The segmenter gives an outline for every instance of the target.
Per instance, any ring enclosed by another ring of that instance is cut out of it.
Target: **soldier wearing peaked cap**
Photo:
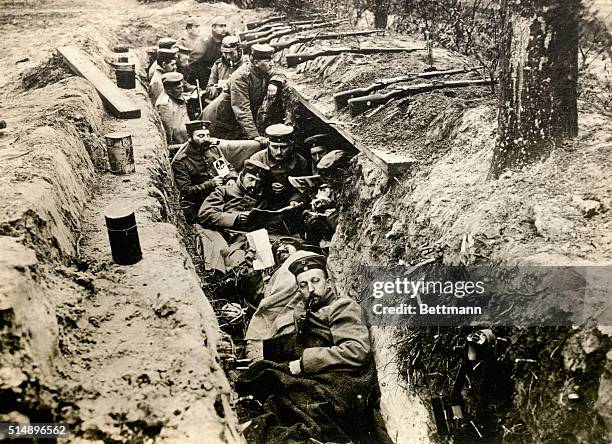
[[[213,63],[221,56],[221,47],[223,38],[228,35],[227,26],[227,22],[223,16],[217,16],[212,20],[211,27],[211,34],[207,36],[200,36],[193,46],[189,61],[189,82],[194,85],[197,79],[202,87],[207,85]]]
[[[194,48],[197,42],[200,37],[200,22],[197,18],[193,17],[188,17],[185,21],[185,33],[180,40],[181,44],[186,47],[192,49]]]
[[[225,36],[222,42],[221,50],[222,54],[220,58],[215,61],[212,67],[206,91],[207,99],[212,100],[218,96],[227,84],[227,79],[244,63],[243,52],[240,40],[237,36]]]
[[[304,201],[303,196],[289,183],[288,176],[304,176],[309,174],[308,169],[307,162],[302,156],[295,152],[293,139],[294,127],[283,124],[276,124],[266,127],[266,135],[269,141],[268,147],[252,155],[251,159],[257,160],[267,165],[270,169],[273,180],[270,190],[266,197],[274,207],[281,208],[290,205],[294,205]]]
[[[177,52],[175,49],[158,49],[156,66],[150,81],[149,88],[149,93],[154,104],[164,89],[162,80],[162,76],[166,73],[177,71],[177,60],[176,62]]]
[[[186,103],[182,96],[184,79],[182,74],[175,72],[162,74],[162,81],[164,90],[160,95],[155,103],[155,107],[159,114],[166,133],[167,141],[168,145],[181,144],[187,142],[188,138],[187,132],[185,124],[190,120],[187,111]]]
[[[272,321],[274,335],[266,340],[267,325],[260,322],[259,329],[249,328],[250,335],[263,333],[263,360],[253,364],[240,377],[235,387],[241,396],[253,394],[263,403],[280,406],[289,401],[301,410],[290,419],[285,416],[281,419],[274,411],[253,419],[252,441],[260,442],[269,436],[280,436],[289,441],[299,441],[309,438],[342,442],[391,442],[380,438],[385,431],[375,429],[373,422],[372,409],[378,394],[368,330],[362,320],[361,306],[349,297],[338,295],[327,269],[326,257],[317,254],[293,258],[287,269],[293,274],[297,287],[297,296],[277,313]],[[296,433],[297,425],[305,422],[306,417],[327,427],[324,432],[315,428]],[[323,403],[328,407],[322,415],[320,409],[310,409]],[[257,311],[252,323],[260,320]]]
[[[198,221],[204,229],[198,230],[206,252],[206,269],[216,269],[222,272],[227,272],[226,264],[221,252],[229,246],[222,230],[228,229],[245,230],[249,212],[255,208],[266,209],[266,204],[262,197],[262,189],[269,176],[269,167],[259,162],[247,159],[236,181],[231,181],[213,190],[203,202],[198,213]]]
[[[328,138],[328,134],[317,134],[304,139],[304,143],[309,146],[311,158],[312,174],[317,176],[318,172],[316,166],[323,156],[329,152],[328,148],[325,144]]]
[[[185,147],[180,150],[172,161],[172,168],[176,185],[179,190],[181,203],[186,219],[190,223],[195,222],[199,208],[206,197],[215,189],[238,177],[233,166],[225,160],[217,145],[210,138],[206,127],[209,122],[196,120],[185,123],[189,139]]]
[[[260,136],[256,123],[260,109],[265,99],[271,100],[276,97],[280,87],[284,84],[284,78],[272,71],[273,66],[272,57],[274,50],[270,45],[256,45],[251,46],[250,63],[243,63],[230,77],[227,82],[227,90],[223,90],[221,94],[206,107],[202,118],[211,121],[211,134],[216,137],[227,139],[253,139]]]
[[[178,47],[177,42],[175,39],[168,37],[163,37],[158,42],[157,53],[159,54],[159,49],[165,49],[178,51]],[[158,66],[158,60],[152,63],[147,72],[149,80],[151,79],[154,73]]]

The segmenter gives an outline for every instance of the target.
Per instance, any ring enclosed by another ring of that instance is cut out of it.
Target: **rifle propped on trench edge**
[[[377,80],[368,87],[358,88],[342,91],[333,95],[335,104],[337,111],[347,106],[349,100],[358,97],[367,96],[388,86],[397,83],[405,82],[420,78],[426,79],[431,78],[473,72],[484,68],[484,66],[480,66],[478,67],[470,68],[452,69],[436,71],[432,71],[419,73],[409,73],[403,76]]]
[[[407,86],[397,89],[385,94],[377,94],[354,98],[348,100],[349,107],[351,116],[354,117],[377,105],[384,105],[390,101],[418,94],[446,88],[452,88],[472,86],[482,86],[495,84],[498,81],[494,80],[477,79],[479,80],[467,80],[445,81],[420,84]]]
[[[415,48],[393,47],[379,47],[353,48],[348,47],[344,48],[331,48],[311,53],[306,53],[288,54],[286,57],[287,67],[293,67],[297,65],[321,56],[332,56],[344,53],[369,54],[384,53],[391,53],[410,52],[423,51],[427,48]]]
[[[331,33],[302,36],[287,40],[269,44],[277,51],[288,48],[293,45],[301,43],[306,43],[318,40],[328,40],[344,38],[344,37],[361,36],[376,34],[384,34],[385,30],[383,29],[376,29],[372,30],[348,32]]]

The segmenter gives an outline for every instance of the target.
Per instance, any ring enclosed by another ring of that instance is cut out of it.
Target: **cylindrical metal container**
[[[130,133],[126,132],[113,132],[105,135],[107,151],[111,173],[119,175],[135,173],[135,167],[132,140]]]
[[[118,45],[113,48],[116,63],[129,63],[129,48],[126,46],[122,45]]]
[[[137,263],[142,259],[142,255],[134,211],[129,204],[121,202],[115,202],[107,207],[104,212],[110,244],[113,260],[116,264],[123,265],[129,265]]]
[[[136,79],[135,64],[131,63],[117,63],[115,66],[115,72],[117,84],[118,87],[124,89],[134,89],[136,85],[135,80]]]

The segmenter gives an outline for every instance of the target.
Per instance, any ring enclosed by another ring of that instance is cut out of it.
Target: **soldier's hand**
[[[259,142],[262,147],[264,147],[264,148],[268,146],[269,142],[268,138],[267,138],[263,136],[258,136],[253,139],[258,142]]]
[[[220,176],[216,176],[212,178],[212,180],[216,187],[220,187],[224,182],[223,178],[220,177]]]
[[[285,188],[283,184],[277,182],[273,182],[271,186],[274,193],[279,194],[283,192]]]
[[[266,96],[269,100],[274,98],[276,95],[278,91],[278,87],[277,86],[273,84],[269,84],[267,90],[267,94]]]
[[[246,224],[248,220],[248,214],[246,213],[243,213],[239,214],[235,221],[235,225],[238,227],[244,227]]]

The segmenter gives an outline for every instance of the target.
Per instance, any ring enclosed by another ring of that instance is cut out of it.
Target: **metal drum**
[[[105,135],[109,163],[111,173],[119,175],[130,174],[135,172],[135,166],[131,134],[127,132],[114,132]]]
[[[108,206],[104,212],[110,244],[113,260],[116,264],[123,265],[131,265],[137,263],[142,259],[142,255],[135,216],[134,212],[128,203],[116,202]]]

